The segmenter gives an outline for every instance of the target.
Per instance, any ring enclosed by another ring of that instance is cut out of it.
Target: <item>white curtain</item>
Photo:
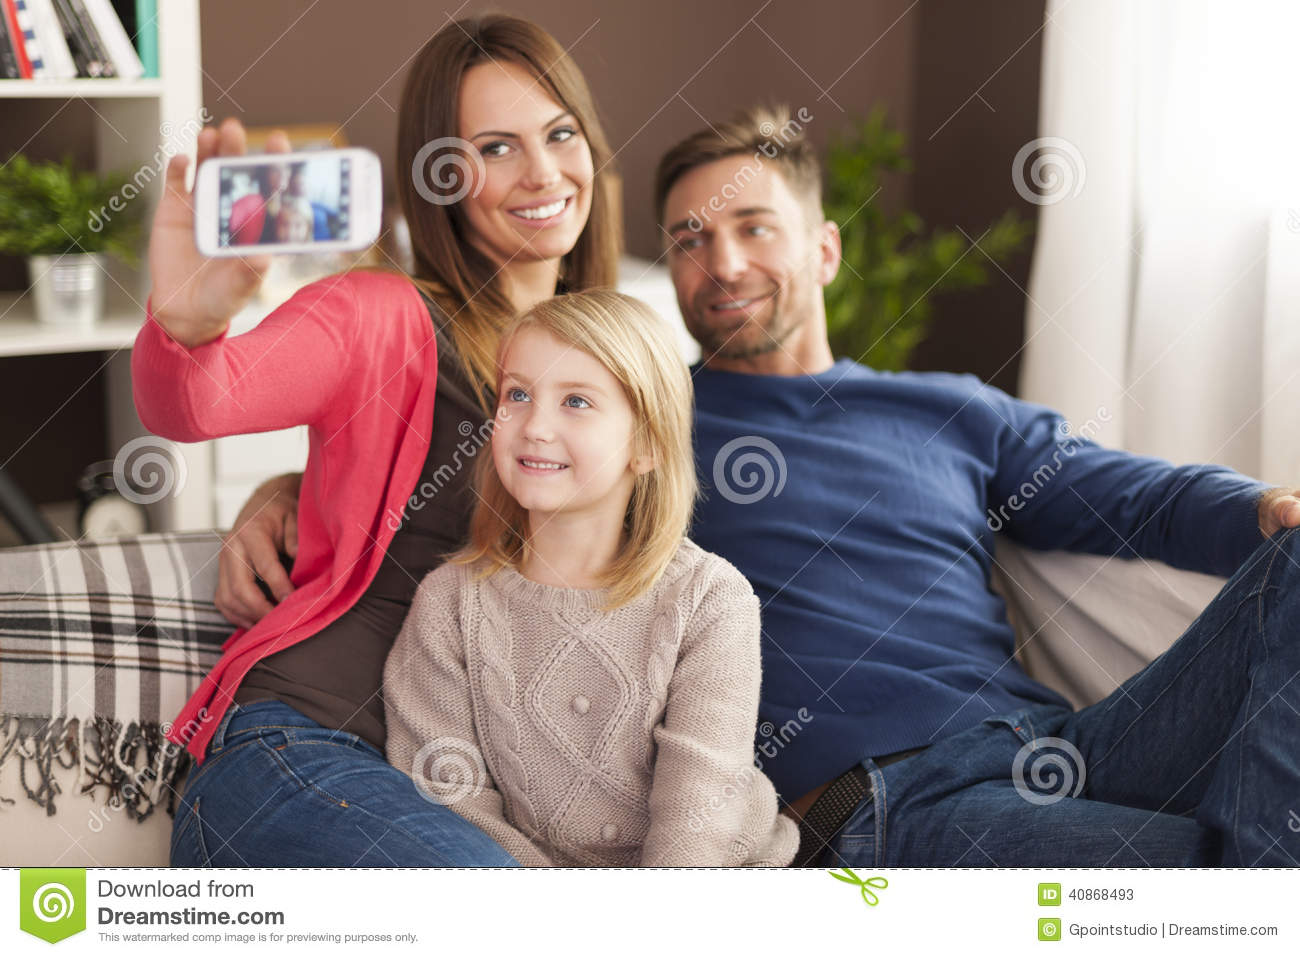
[[[1060,409],[1079,428],[1085,423],[1102,443],[1185,462],[1215,461],[1277,484],[1300,483],[1300,119],[1296,52],[1300,39],[1300,1],[1278,0],[1047,0],[1039,137],[1012,166],[1013,181],[1041,204],[1020,387],[1022,397]]]

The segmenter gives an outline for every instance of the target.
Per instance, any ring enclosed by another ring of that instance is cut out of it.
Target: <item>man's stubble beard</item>
[[[778,289],[770,299],[768,316],[760,323],[748,319],[744,325],[724,332],[715,328],[695,310],[686,310],[684,317],[687,330],[700,345],[703,358],[746,359],[764,355],[781,348],[807,317],[799,317],[798,290],[792,284],[783,289]],[[759,325],[760,332],[754,342],[746,342],[742,335],[748,326]]]

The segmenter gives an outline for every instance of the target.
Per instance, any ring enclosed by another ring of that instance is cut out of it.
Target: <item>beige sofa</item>
[[[1221,587],[1220,579],[1175,570],[1152,563],[1028,551],[1002,540],[997,544],[995,586],[1003,595],[1018,636],[1020,659],[1031,674],[1065,694],[1076,706],[1096,701],[1171,643]],[[166,865],[171,819],[161,806],[142,823],[131,819],[124,809],[109,802],[103,787],[83,795],[77,767],[55,769],[61,790],[52,816],[26,796],[19,781],[19,762],[12,756],[0,765],[0,865],[135,866]],[[216,615],[209,601],[215,588],[219,540],[215,534],[188,544],[174,582],[187,600],[204,606],[205,615]],[[145,536],[132,542],[143,549],[171,549],[172,566],[178,553],[166,536]],[[161,712],[173,716],[183,701],[186,688],[166,690]],[[16,553],[0,551],[0,571],[17,561]],[[75,560],[76,545],[58,546],[64,559]],[[0,616],[14,596],[0,596]],[[13,633],[0,633],[0,652]],[[167,586],[158,589],[165,606]]]

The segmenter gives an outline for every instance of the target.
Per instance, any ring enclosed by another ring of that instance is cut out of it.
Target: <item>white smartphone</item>
[[[211,257],[344,251],[364,249],[378,238],[382,213],[381,163],[375,153],[359,148],[212,157],[199,166],[194,193],[196,246],[201,254]]]

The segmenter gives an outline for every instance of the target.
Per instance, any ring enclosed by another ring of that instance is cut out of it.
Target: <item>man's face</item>
[[[824,322],[821,287],[833,277],[838,260],[838,245],[828,272],[826,223],[808,223],[809,216],[778,170],[770,163],[760,166],[753,156],[737,155],[691,169],[672,186],[664,205],[670,269],[686,328],[701,345],[703,359],[751,359],[778,350],[805,322]]]

